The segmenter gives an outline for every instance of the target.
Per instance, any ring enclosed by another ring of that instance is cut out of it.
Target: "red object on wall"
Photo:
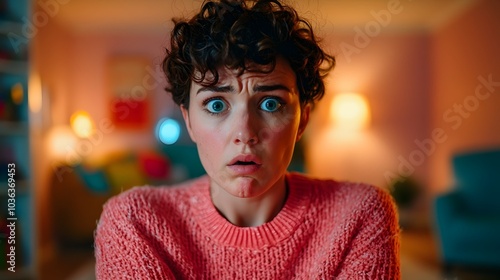
[[[170,175],[171,168],[169,160],[165,156],[152,152],[144,152],[139,154],[139,160],[141,168],[143,172],[148,178],[153,179],[167,179]]]
[[[149,107],[147,101],[139,101],[131,99],[114,99],[111,105],[112,119],[113,123],[118,127],[125,128],[123,127],[138,128],[146,127],[149,122]]]
[[[111,119],[117,128],[148,129],[151,123],[150,118],[150,86],[144,82],[149,76],[148,67],[150,67],[150,59],[140,56],[128,56],[114,56],[109,58],[108,73],[108,89],[111,99],[110,107]]]

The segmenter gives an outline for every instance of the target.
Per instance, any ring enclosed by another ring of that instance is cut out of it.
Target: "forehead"
[[[281,57],[277,57],[275,66],[271,72],[266,72],[264,73],[257,70],[267,70],[266,67],[271,67],[269,66],[254,65],[250,64],[248,65],[250,69],[256,69],[257,71],[248,70],[242,73],[237,69],[231,69],[224,66],[217,68],[217,73],[219,76],[219,84],[231,79],[236,79],[236,78],[244,80],[249,78],[261,80],[279,80],[283,82],[287,81],[291,83],[295,83],[296,76],[293,70],[287,60]],[[208,83],[213,80],[213,73],[207,72],[202,83]],[[194,75],[198,77],[201,77],[200,71]],[[194,84],[199,84],[195,82]]]

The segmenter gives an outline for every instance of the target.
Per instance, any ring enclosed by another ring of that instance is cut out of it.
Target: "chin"
[[[260,192],[258,184],[254,178],[248,177],[239,177],[231,184],[235,184],[232,186],[230,186],[231,190],[232,190],[231,194],[237,197],[244,198],[249,198],[257,196],[261,193]]]

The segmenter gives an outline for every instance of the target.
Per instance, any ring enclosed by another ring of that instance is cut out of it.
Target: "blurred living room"
[[[393,196],[398,208],[401,231],[401,255],[402,279],[500,279],[500,148],[500,2],[495,0],[306,0],[286,0],[311,22],[325,49],[336,56],[337,66],[327,78],[325,98],[314,108],[305,136],[296,147],[290,170],[307,173],[313,177],[365,182],[384,188]],[[203,0],[0,0],[0,209],[0,279],[94,279],[93,234],[104,203],[111,197],[135,186],[166,186],[204,174],[195,146],[187,134],[180,111],[164,89],[167,84],[160,68],[173,24],[171,18],[188,17],[203,4]]]

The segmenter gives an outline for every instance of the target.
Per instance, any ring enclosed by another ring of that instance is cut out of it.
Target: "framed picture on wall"
[[[110,101],[110,107],[111,119],[117,128],[128,129],[146,129],[150,127],[151,123],[150,100],[148,86],[144,83],[147,76],[147,67],[150,63],[150,58],[139,56],[114,56],[109,59],[108,74],[109,91],[111,96]]]

